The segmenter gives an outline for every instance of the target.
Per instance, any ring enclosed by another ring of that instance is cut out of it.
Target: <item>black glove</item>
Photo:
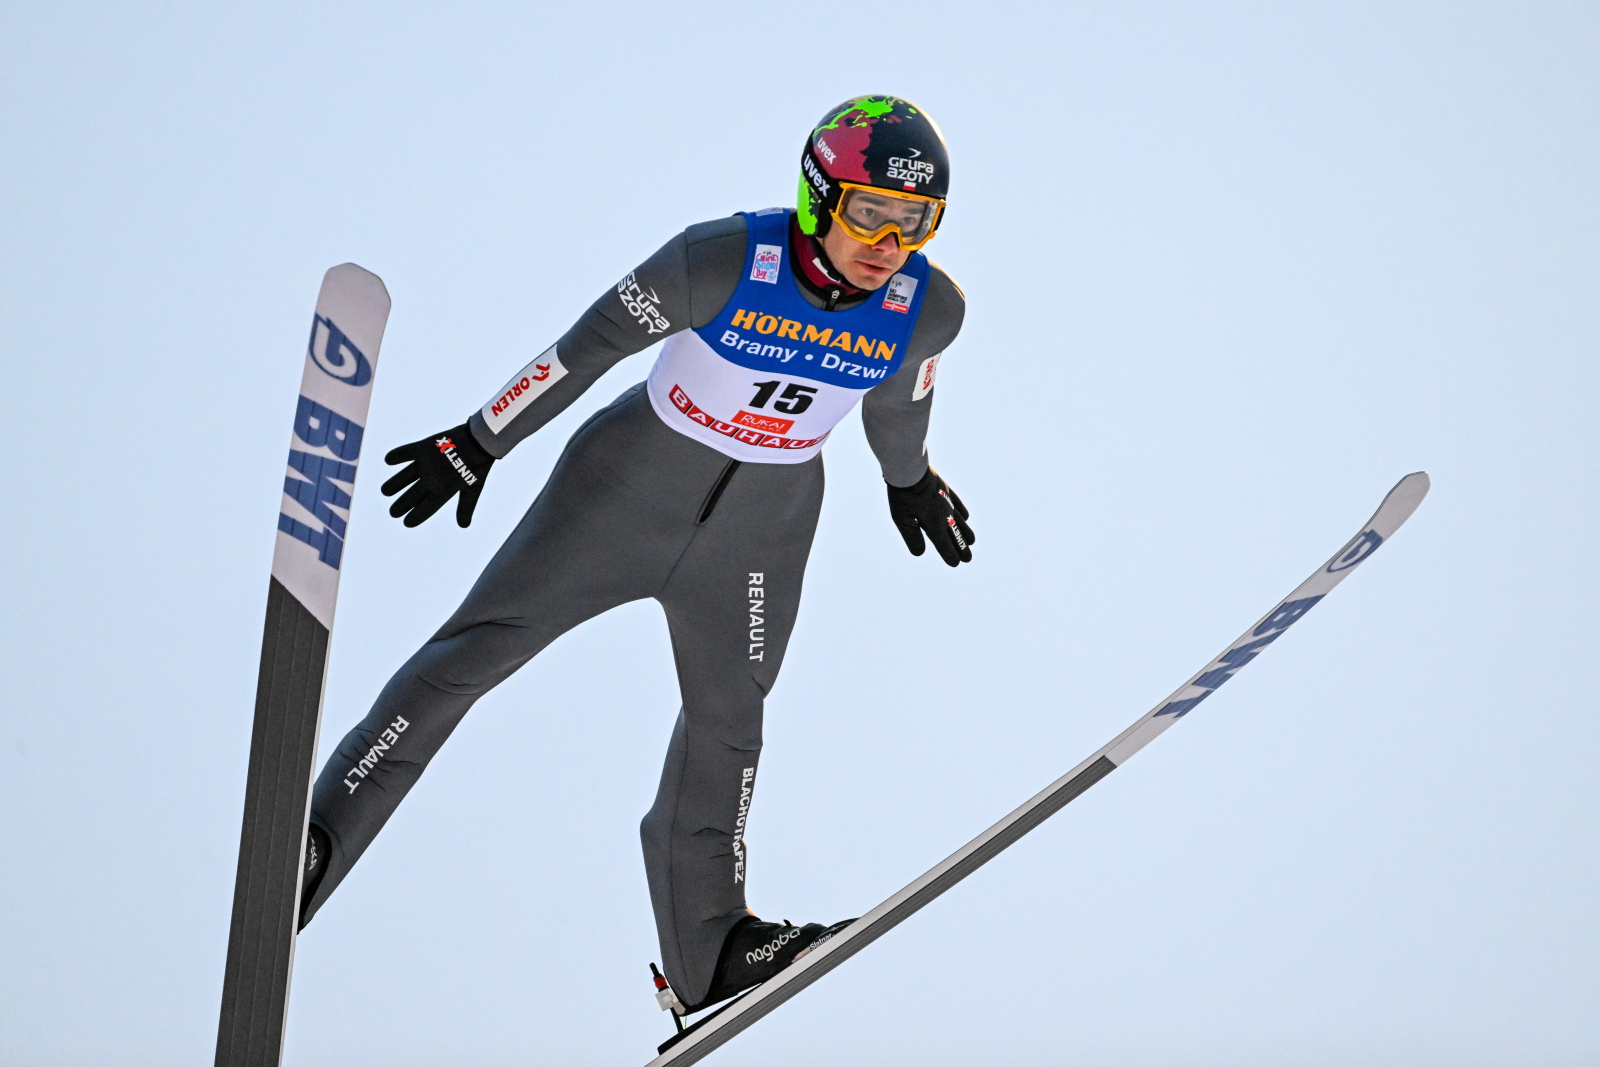
[[[485,479],[494,460],[475,440],[467,423],[438,435],[392,449],[384,458],[388,465],[410,464],[385,482],[381,488],[383,495],[392,496],[406,490],[390,508],[391,517],[402,518],[405,526],[414,527],[427,520],[457,493],[461,494],[456,513],[457,523],[461,528],[468,528]]]
[[[924,531],[939,554],[951,568],[972,560],[971,545],[975,543],[975,535],[966,521],[970,513],[955,493],[931,467],[915,485],[904,488],[888,485],[888,497],[891,517],[913,556],[921,556],[925,550],[923,535]]]

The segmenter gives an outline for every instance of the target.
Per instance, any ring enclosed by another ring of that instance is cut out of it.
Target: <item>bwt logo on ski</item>
[[[353,387],[365,386],[372,379],[372,368],[369,360],[349,339],[330,318],[315,314],[308,347],[308,356],[325,374]]]
[[[1170,715],[1176,719],[1185,715],[1224,683],[1274,641],[1326,594],[1319,595],[1283,603],[1248,635],[1252,640],[1226,651],[1206,668],[1189,686],[1205,690],[1199,696],[1169,702],[1156,712],[1155,717]]]
[[[1369,530],[1359,535],[1353,544],[1332,563],[1326,567],[1326,573],[1335,573],[1349,569],[1360,563],[1383,543],[1383,538],[1374,531]]]
[[[322,525],[318,530],[280,511],[278,530],[316,549],[320,561],[334,569],[339,569],[364,427],[301,395],[293,427],[296,438],[310,448],[328,451],[332,456],[292,448],[287,461],[291,475],[285,478],[284,492]]]

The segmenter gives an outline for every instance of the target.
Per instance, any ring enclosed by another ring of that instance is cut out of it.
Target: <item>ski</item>
[[[1412,515],[1430,489],[1428,474],[1419,471],[1402,478],[1385,498],[1368,523],[1326,563],[1186,683],[1097,752],[887,900],[826,941],[810,948],[774,977],[670,1038],[646,1067],[684,1066],[696,1063],[954,886],[1116,769],[1190,711],[1259,654],[1359,566]]]
[[[349,262],[326,271],[315,308],[293,428],[270,579],[249,759],[244,811],[215,1060],[216,1067],[279,1067],[299,910],[299,891],[329,644],[355,478],[380,344],[391,303],[381,278]]]

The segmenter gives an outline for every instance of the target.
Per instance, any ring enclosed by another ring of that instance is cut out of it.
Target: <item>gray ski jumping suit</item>
[[[921,291],[910,262],[891,284],[832,311],[792,278],[786,213],[772,210],[690,226],[639,266],[469,421],[474,438],[497,458],[559,413],[620,359],[669,338],[650,382],[634,386],[585,422],[568,443],[542,491],[448,622],[387,682],[368,715],[347,734],[315,782],[312,819],[331,839],[329,865],[306,908],[308,919],[342,881],[473,703],[564,632],[617,605],[653,596],[666,612],[682,698],[657,796],[640,829],[665,972],[686,1004],[705,996],[725,935],[747,912],[743,836],[761,747],[763,701],[776,679],[794,620],[824,488],[821,437],[859,399],[867,436],[889,485],[912,486],[928,470],[925,446],[936,360],[960,331],[965,299],[944,271],[916,255]],[[882,332],[901,324],[910,340],[896,344],[823,328],[880,299],[891,314],[852,318]],[[792,318],[735,308],[753,288],[776,298],[804,297]],[[775,390],[798,367],[808,367],[781,395]],[[739,396],[715,411],[719,388]]]

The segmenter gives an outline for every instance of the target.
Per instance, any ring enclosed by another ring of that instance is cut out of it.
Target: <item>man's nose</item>
[[[898,235],[892,230],[878,242],[870,246],[873,251],[882,254],[892,254],[899,251]]]

